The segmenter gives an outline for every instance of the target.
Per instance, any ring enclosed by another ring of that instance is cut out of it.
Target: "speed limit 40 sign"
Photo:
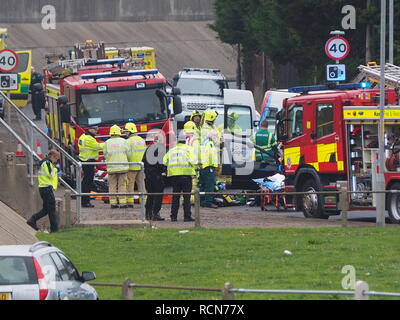
[[[8,73],[13,71],[17,68],[18,64],[18,58],[17,54],[13,51],[9,49],[5,49],[0,51],[0,72],[3,72]]]
[[[334,60],[341,60],[345,58],[346,58],[350,51],[350,47],[349,42],[345,38],[339,36],[335,37],[329,38],[325,45],[325,51],[328,57]]]

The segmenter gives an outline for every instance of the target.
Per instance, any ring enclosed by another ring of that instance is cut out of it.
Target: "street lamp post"
[[[380,46],[380,65],[381,69],[380,80],[380,119],[378,129],[378,137],[379,145],[378,154],[377,179],[377,183],[376,188],[379,192],[385,190],[384,170],[385,166],[385,142],[384,119],[385,93],[385,60],[386,56],[385,47],[386,23],[386,0],[381,0],[381,23]],[[385,198],[386,198],[384,193],[376,193],[376,226],[385,226]]]

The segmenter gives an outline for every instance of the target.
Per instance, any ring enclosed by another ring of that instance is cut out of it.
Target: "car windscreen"
[[[223,97],[223,89],[228,88],[228,84],[225,80],[209,79],[180,78],[176,85],[181,91],[181,95],[207,95],[218,96]]]
[[[80,94],[77,110],[77,123],[82,126],[93,125],[104,125],[123,124],[127,122],[143,123],[166,120],[168,116],[165,98],[156,91],[160,89],[144,89],[140,90],[112,91]]]
[[[8,256],[0,256],[0,285],[14,285],[33,284],[37,284],[37,278],[34,266],[32,257]]]

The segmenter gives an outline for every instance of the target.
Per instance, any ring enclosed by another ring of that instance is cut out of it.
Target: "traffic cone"
[[[41,147],[41,143],[39,142],[36,143],[37,150],[36,152],[40,159],[43,159],[44,157],[42,153]]]
[[[17,148],[16,157],[24,157],[22,146],[21,142],[18,141],[17,144]]]

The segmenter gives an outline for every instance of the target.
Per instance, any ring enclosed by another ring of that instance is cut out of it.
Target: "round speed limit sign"
[[[333,37],[329,39],[328,40],[325,45],[325,51],[328,57],[334,60],[341,60],[345,58],[346,58],[350,51],[350,47],[349,43],[345,38],[341,37],[337,36],[339,37]]]
[[[0,51],[0,72],[6,72],[6,73],[14,71],[17,68],[18,64],[18,58],[17,54],[13,51],[9,49],[5,49]]]

